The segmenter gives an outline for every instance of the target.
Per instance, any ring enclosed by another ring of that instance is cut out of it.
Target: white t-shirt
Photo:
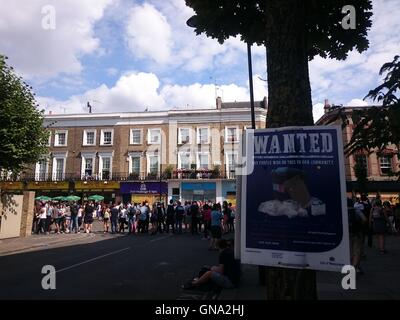
[[[45,206],[43,208],[42,206],[39,217],[41,219],[46,219],[47,217],[47,209]]]

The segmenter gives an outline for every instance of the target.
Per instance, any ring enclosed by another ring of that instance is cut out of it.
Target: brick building
[[[376,152],[369,153],[366,151],[361,151],[349,156],[345,156],[345,169],[347,185],[347,190],[349,194],[353,193],[357,193],[358,188],[356,175],[354,169],[357,162],[363,164],[366,168],[368,179],[367,189],[370,196],[374,197],[376,193],[381,194],[382,199],[395,203],[399,201],[400,187],[400,183],[397,178],[389,175],[389,172],[398,172],[400,164],[400,151],[397,145],[388,145],[380,155]],[[328,123],[332,124],[341,125],[342,121],[336,117],[340,109],[331,107],[326,100],[324,111],[324,115],[317,121],[317,125],[323,125]],[[352,122],[351,115],[353,111],[364,107],[343,107],[342,111],[349,121],[348,125],[343,130],[343,144],[345,145],[350,141],[355,124]]]
[[[16,190],[20,188],[34,190],[38,193],[52,196],[74,193],[85,197],[92,194],[103,194],[107,200],[141,201],[146,199],[151,202],[159,198],[172,198],[186,200],[226,200],[235,201],[235,180],[233,165],[237,158],[239,136],[244,129],[251,128],[250,106],[248,102],[224,103],[217,97],[215,109],[199,109],[113,113],[61,114],[50,114],[45,116],[44,126],[49,128],[51,133],[49,141],[49,154],[44,156],[43,160],[21,174],[16,182],[9,182],[7,188]],[[265,99],[255,103],[256,128],[264,128],[266,123]]]

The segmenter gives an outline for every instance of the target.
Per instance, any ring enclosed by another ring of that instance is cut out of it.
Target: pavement
[[[356,290],[344,290],[341,285],[344,274],[333,272],[317,271],[317,294],[319,300],[395,300],[400,299],[400,236],[392,236],[386,237],[386,246],[388,253],[381,256],[377,247],[377,239],[374,239],[372,248],[365,247],[366,258],[362,260],[361,265],[365,274],[356,276]],[[243,271],[243,277],[240,287],[235,289],[224,289],[219,296],[220,300],[266,300],[266,288],[258,283],[258,266],[242,265]]]
[[[24,238],[0,240],[0,299],[141,299],[160,300],[164,299],[183,300],[266,300],[266,288],[259,284],[258,266],[242,265],[243,275],[240,287],[235,289],[224,289],[219,294],[211,291],[189,291],[181,289],[181,285],[194,277],[202,265],[214,265],[218,260],[218,252],[207,251],[208,241],[201,240],[201,236],[162,234],[154,235],[114,235],[101,233],[101,222],[94,222],[94,233],[35,235]],[[344,290],[341,285],[343,274],[332,272],[317,272],[317,280],[318,300],[400,299],[400,236],[387,236],[387,246],[388,254],[379,255],[376,238],[372,248],[365,247],[367,257],[362,261],[363,275],[356,275],[356,290]],[[53,265],[57,271],[57,290],[42,290],[41,285],[43,265]]]

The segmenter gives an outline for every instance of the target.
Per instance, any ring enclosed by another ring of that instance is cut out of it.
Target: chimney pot
[[[222,101],[221,97],[217,97],[216,100],[216,106],[217,110],[221,110],[222,108]]]

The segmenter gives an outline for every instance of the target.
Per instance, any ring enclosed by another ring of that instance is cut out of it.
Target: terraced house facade
[[[140,201],[172,198],[186,200],[213,200],[221,201],[227,199],[235,201],[235,182],[234,167],[238,154],[239,137],[244,129],[251,128],[250,104],[245,102],[224,103],[218,98],[214,109],[197,109],[142,112],[85,114],[50,114],[45,116],[45,125],[51,132],[49,140],[49,154],[44,156],[42,160],[21,174],[18,180],[25,183],[25,188],[36,190],[40,193],[52,195],[56,194],[75,193],[84,197],[91,194],[98,193],[105,195],[108,200]],[[265,98],[264,101],[255,103],[256,128],[265,128],[266,121]],[[17,180],[15,189],[19,188]]]

